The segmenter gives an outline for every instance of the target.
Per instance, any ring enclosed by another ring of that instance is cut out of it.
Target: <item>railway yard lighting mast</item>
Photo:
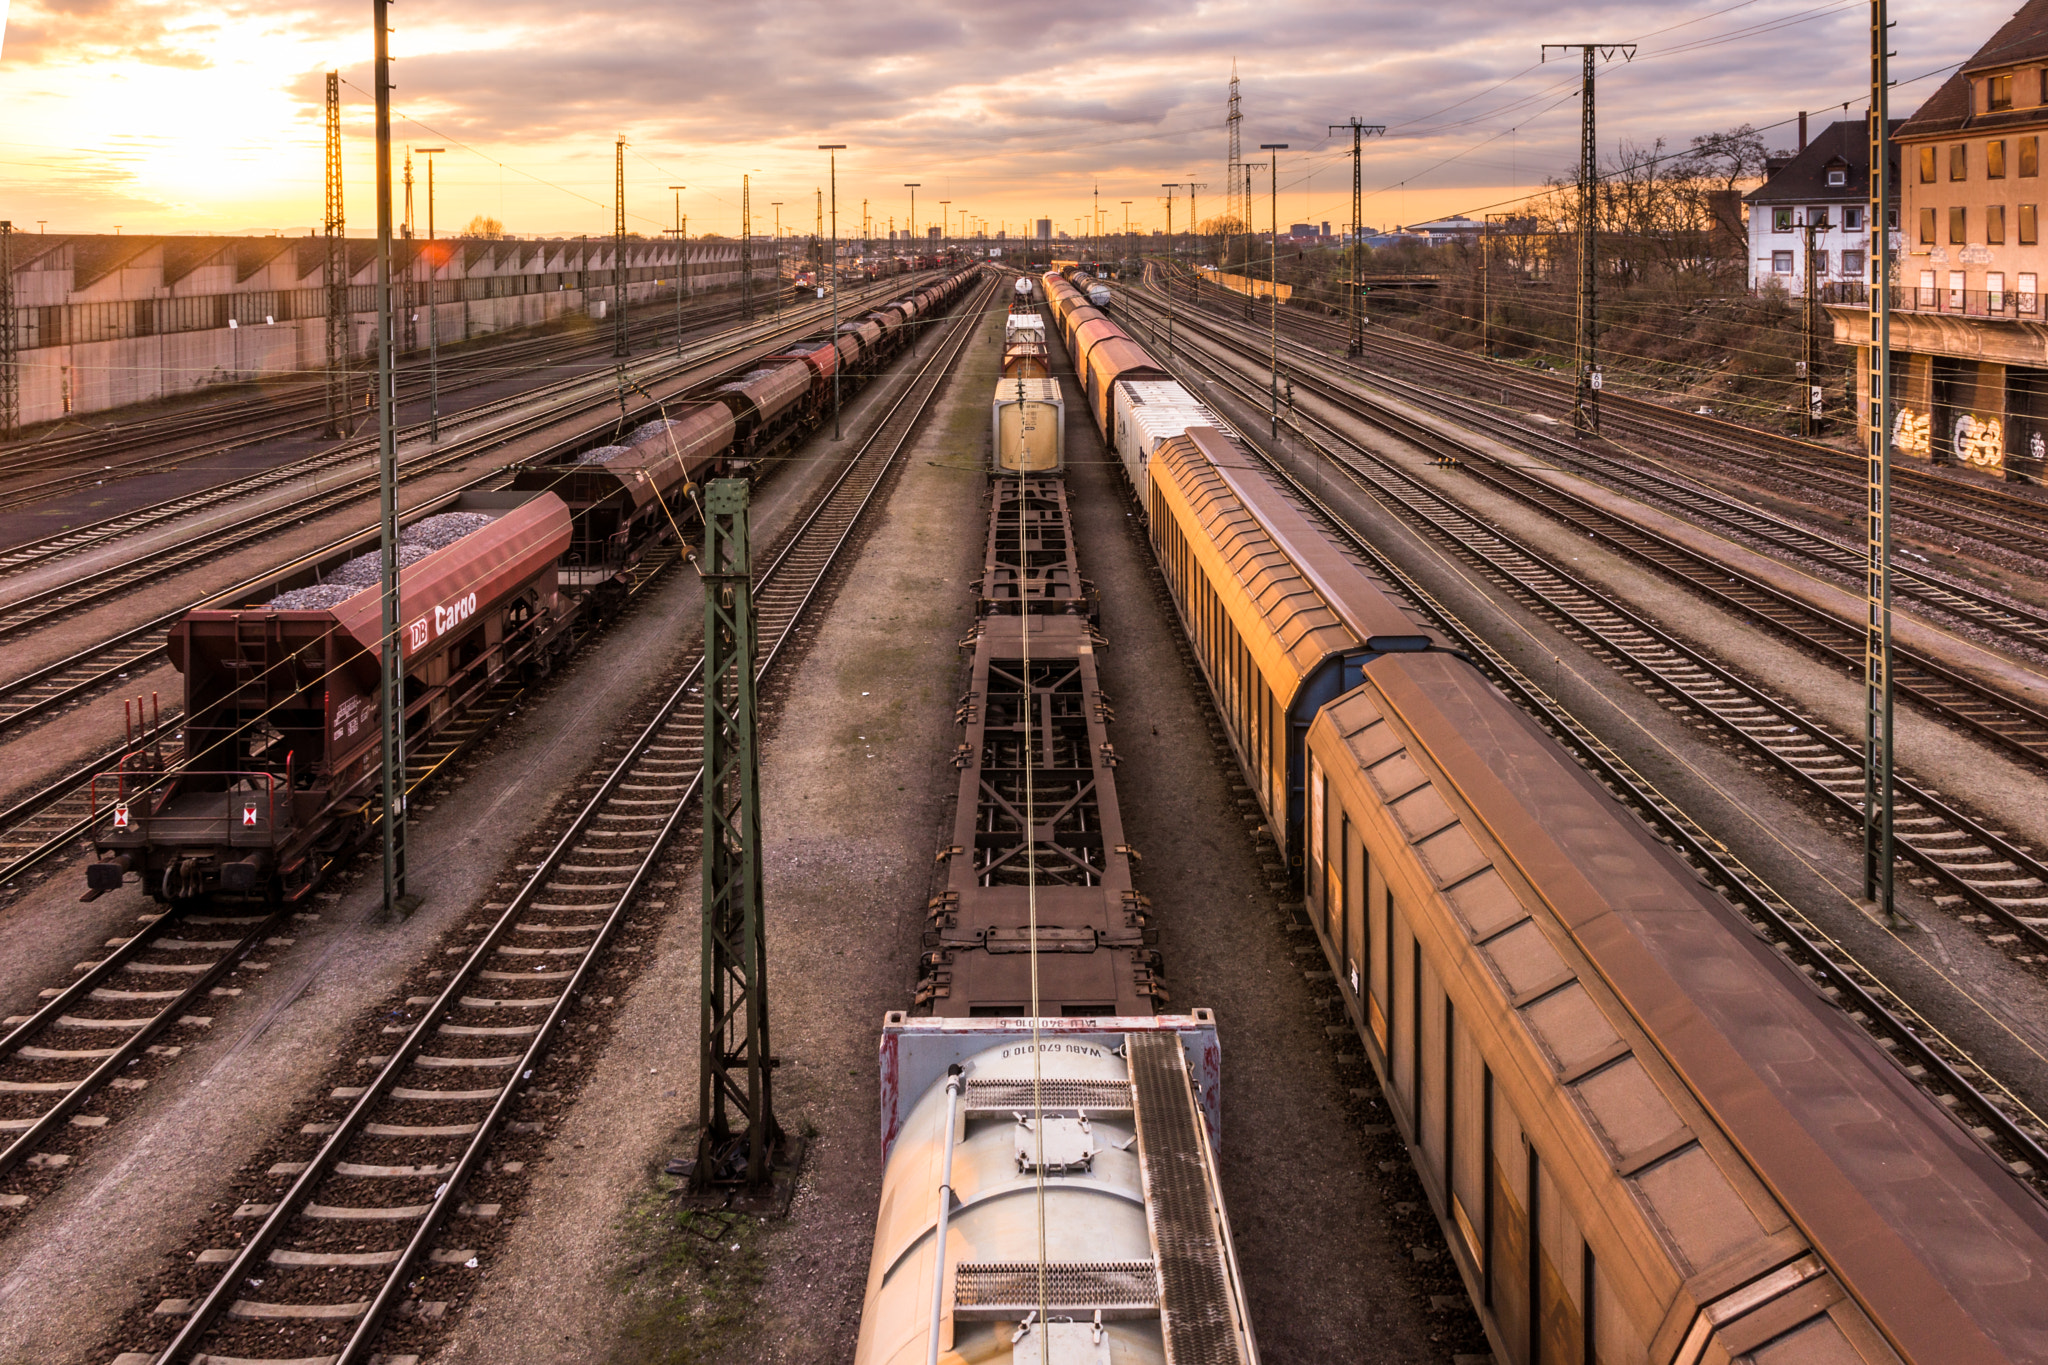
[[[904,187],[910,190],[910,209],[906,230],[906,238],[910,246],[910,254],[914,261],[916,255],[915,224],[915,190],[921,186],[921,182],[904,182]]]
[[[18,345],[11,252],[11,239],[14,231],[13,222],[0,220],[0,440],[13,440],[19,421],[19,390],[17,364]]]
[[[339,72],[327,72],[326,81],[324,261],[323,282],[326,298],[326,367],[327,437],[347,437],[352,424],[349,409],[348,369],[351,357],[350,273],[348,269],[343,196]]]
[[[1167,347],[1170,361],[1174,353],[1174,318],[1171,282],[1174,259],[1173,214],[1173,198],[1179,187],[1178,182],[1162,182],[1162,187],[1169,190],[1166,203],[1166,242],[1168,250],[1167,268],[1164,278],[1164,288],[1167,304]]]
[[[1600,377],[1596,364],[1597,213],[1598,174],[1595,111],[1595,73],[1597,60],[1611,60],[1618,55],[1625,61],[1632,60],[1637,48],[1632,44],[1563,43],[1542,45],[1544,59],[1552,49],[1562,52],[1580,51],[1583,63],[1581,149],[1577,199],[1579,266],[1576,348],[1577,373],[1573,419],[1576,432],[1597,436]]]
[[[1124,209],[1124,229],[1120,252],[1120,258],[1128,259],[1131,251],[1131,234],[1129,216],[1129,210],[1133,201],[1125,200],[1121,202]],[[1120,259],[1119,269],[1121,274],[1122,264]]]
[[[379,435],[381,554],[381,665],[380,706],[384,908],[387,918],[402,915],[418,904],[405,890],[405,850],[403,728],[398,580],[395,378],[391,266],[392,214],[388,0],[373,0],[377,221],[378,243],[376,289],[378,328],[377,404]]]
[[[828,150],[831,192],[831,260],[832,270],[833,332],[836,344],[839,325],[839,267],[836,222],[836,151],[845,149],[846,144],[818,144],[820,150]],[[840,385],[841,381],[841,367],[835,364],[833,378],[834,441],[841,439]]]
[[[950,200],[942,200],[941,231],[939,251],[942,257],[946,251],[949,243],[950,225]]]
[[[675,195],[675,238],[677,249],[678,269],[676,295],[677,356],[681,357],[684,349],[683,328],[683,300],[687,291],[688,279],[687,240],[685,230],[685,220],[680,211],[680,194],[687,186],[671,184],[670,188]]]
[[[613,355],[622,359],[630,355],[626,313],[626,300],[629,272],[627,263],[624,154],[628,142],[621,136],[615,140],[615,216],[613,278],[614,338]]]
[[[1353,171],[1350,256],[1351,274],[1350,300],[1351,336],[1348,353],[1353,356],[1361,355],[1363,350],[1363,317],[1360,294],[1362,218],[1362,139],[1366,137],[1384,137],[1385,125],[1366,125],[1354,116],[1344,124],[1327,126],[1331,133],[1345,128],[1353,133],[1352,161]]]
[[[775,210],[775,242],[776,312],[779,317],[783,296],[783,284],[781,276],[783,265],[783,247],[782,230],[780,224],[780,209],[785,201],[770,201]]]
[[[1277,439],[1278,431],[1279,393],[1277,359],[1277,154],[1269,156],[1270,182],[1271,186],[1270,205],[1271,251],[1269,277],[1270,339],[1270,387],[1271,435]],[[1289,148],[1289,144],[1261,144],[1261,149],[1272,153]]]
[[[436,240],[435,223],[434,155],[445,154],[445,147],[415,148],[427,160],[428,271],[427,304],[429,314],[430,390],[429,434],[430,445],[439,441],[438,338],[438,282],[439,258],[433,246]]]
[[[1893,831],[1893,702],[1890,571],[1890,446],[1893,411],[1890,358],[1889,309],[1892,284],[1892,256],[1888,215],[1892,174],[1889,162],[1888,78],[1889,36],[1886,0],[1871,0],[1869,137],[1871,153],[1867,221],[1871,235],[1866,389],[1867,501],[1865,785],[1864,796],[1864,896],[1895,923]]]

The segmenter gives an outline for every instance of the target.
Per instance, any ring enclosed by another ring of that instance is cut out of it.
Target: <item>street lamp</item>
[[[683,352],[683,300],[688,281],[687,241],[684,229],[685,221],[680,212],[680,192],[688,187],[681,185],[670,185],[670,189],[675,193],[675,210],[676,224],[674,232],[678,250],[679,269],[676,297],[677,354],[680,359]]]
[[[839,311],[839,267],[836,228],[836,151],[845,149],[846,144],[819,144],[818,149],[828,151],[830,163],[831,209],[831,251],[833,311],[832,315],[834,344],[838,345]],[[834,362],[834,441],[841,439],[840,408],[840,377],[842,365]]]
[[[445,154],[445,147],[427,147],[414,149],[427,158],[428,260],[429,268],[428,297],[430,344],[430,397],[429,436],[430,444],[437,443],[439,438],[438,359],[438,278],[439,262],[431,244],[435,241],[434,182],[434,155]]]
[[[1271,250],[1269,275],[1271,336],[1270,341],[1271,382],[1270,392],[1272,435],[1277,440],[1279,399],[1277,358],[1277,155],[1269,157],[1271,196],[1270,210]],[[1289,144],[1261,144],[1260,149],[1275,153],[1289,148]]]
[[[941,233],[939,253],[942,258],[947,248],[950,229],[950,200],[942,200]]]
[[[906,233],[912,248],[911,254],[914,260],[916,243],[915,234],[915,189],[921,187],[921,182],[904,182],[906,187],[911,191],[910,200],[910,211]]]
[[[1119,278],[1122,278],[1122,261],[1128,257],[1130,250],[1130,236],[1129,207],[1133,201],[1126,200],[1121,202],[1124,208],[1124,227],[1123,240],[1120,245]]]
[[[783,262],[783,255],[780,222],[780,209],[785,201],[770,201],[776,212],[775,242],[776,248],[776,294],[777,304],[776,313],[779,318],[784,289],[781,273]]]

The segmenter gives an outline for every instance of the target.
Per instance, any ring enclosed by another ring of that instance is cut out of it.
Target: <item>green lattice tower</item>
[[[751,594],[747,482],[720,478],[706,485],[704,547],[700,567],[705,590],[704,744],[700,1046],[700,1138],[692,1186],[700,1192],[710,1187],[737,1141],[744,1136],[747,1152],[746,1183],[753,1191],[767,1190],[781,1135],[773,1110],[762,899],[755,662],[756,631]]]

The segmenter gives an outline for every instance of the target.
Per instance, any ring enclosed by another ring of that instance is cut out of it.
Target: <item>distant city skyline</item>
[[[394,141],[448,146],[437,160],[437,225],[446,234],[482,213],[521,237],[609,233],[612,137],[628,137],[628,225],[652,236],[673,225],[676,183],[692,234],[739,232],[740,175],[754,172],[754,204],[783,199],[783,229],[808,234],[824,167],[813,146],[823,135],[849,144],[839,161],[839,235],[858,237],[864,196],[875,235],[907,227],[913,179],[920,237],[948,200],[950,232],[981,219],[1016,236],[1039,217],[1082,237],[1098,201],[1106,231],[1151,230],[1165,226],[1163,180],[1180,181],[1173,222],[1188,225],[1190,179],[1201,219],[1226,207],[1224,109],[1233,57],[1241,79],[1246,149],[1282,140],[1278,221],[1349,221],[1349,139],[1326,129],[1353,116],[1389,126],[1387,138],[1366,143],[1364,223],[1375,228],[1506,207],[1573,165],[1577,135],[1576,60],[1539,62],[1541,43],[1590,39],[1641,44],[1636,62],[1603,67],[1598,103],[1602,149],[1659,140],[1680,151],[1692,137],[1749,122],[1775,147],[1792,147],[1801,108],[1820,126],[1861,113],[1867,78],[1865,2],[1590,3],[1560,14],[1516,15],[1466,0],[1366,14],[1332,4],[1180,6],[1144,0],[1115,12],[1052,0],[1025,21],[947,0],[875,14],[770,3],[673,9],[627,2],[571,15],[524,0],[427,8],[394,5]],[[0,214],[25,231],[154,233],[302,231],[319,220],[321,72],[344,74],[346,204],[351,236],[374,225],[368,5],[322,4],[281,13],[236,12],[179,0],[13,0],[0,50]],[[1895,4],[1894,113],[1908,113],[2014,9],[2001,0]],[[1255,228],[1275,215],[1263,171],[1253,177]],[[774,213],[757,211],[755,231],[772,232]]]

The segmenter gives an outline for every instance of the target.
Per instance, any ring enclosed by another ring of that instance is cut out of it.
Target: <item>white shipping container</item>
[[[1029,340],[1044,345],[1047,338],[1045,318],[1036,312],[1022,313],[1013,312],[1006,316],[1005,345],[1022,340]]]
[[[993,456],[997,473],[1045,473],[1059,471],[1064,466],[1064,403],[1060,383],[1053,379],[1002,379],[996,383],[992,407]]]
[[[1157,380],[1126,380],[1113,385],[1113,446],[1142,505],[1146,503],[1149,492],[1147,468],[1151,456],[1159,443],[1184,433],[1189,427],[1224,427],[1219,419],[1178,382]]]

